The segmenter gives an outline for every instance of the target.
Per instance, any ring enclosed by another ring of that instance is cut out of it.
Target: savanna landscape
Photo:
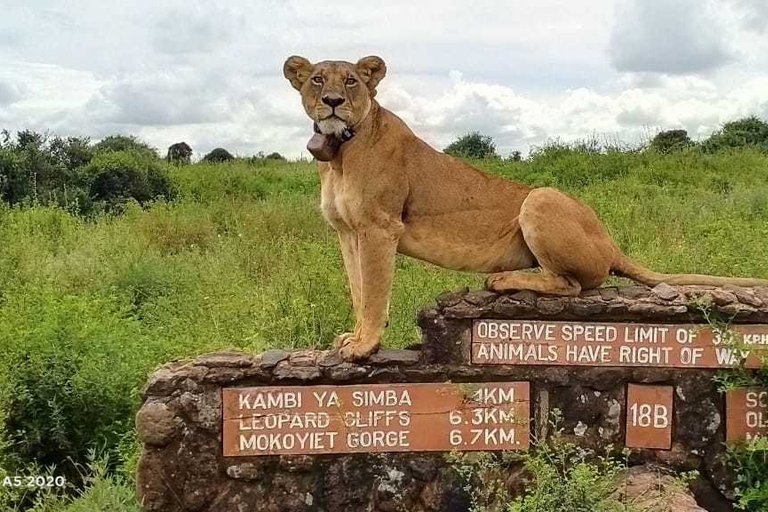
[[[132,425],[145,380],[154,367],[171,360],[223,349],[257,352],[272,348],[327,347],[353,320],[337,238],[319,214],[319,181],[313,161],[286,160],[277,154],[244,158],[209,158],[191,164],[161,158],[155,149],[132,137],[115,136],[94,144],[90,140],[6,132],[0,151],[0,379],[0,479],[22,475],[65,476],[67,485],[32,489],[10,485],[0,486],[0,508],[7,510],[62,511],[137,511],[132,479],[139,450]],[[497,157],[490,139],[471,133],[447,149],[487,171],[535,186],[555,186],[594,207],[624,253],[659,271],[768,277],[768,123],[750,118],[727,124],[705,141],[693,142],[683,133],[662,132],[646,144],[629,147],[605,146],[593,141],[570,143],[552,141],[527,156]],[[383,344],[401,348],[420,341],[414,315],[445,290],[482,287],[482,276],[449,271],[398,256],[390,321]],[[742,509],[758,511],[768,508],[768,471],[759,445],[734,457]],[[599,489],[600,471],[596,471],[587,473],[590,489]],[[540,510],[517,503],[508,510]]]

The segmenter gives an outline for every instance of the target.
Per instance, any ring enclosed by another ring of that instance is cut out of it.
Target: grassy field
[[[62,453],[83,464],[90,449],[110,457],[112,473],[82,466],[52,470],[93,478],[87,495],[74,501],[43,497],[35,510],[133,510],[129,476],[136,455],[131,422],[139,402],[139,391],[152,369],[168,360],[228,348],[257,351],[273,347],[327,347],[335,334],[352,326],[351,311],[336,236],[319,214],[319,185],[313,163],[268,161],[258,163],[200,164],[170,169],[180,194],[175,202],[129,207],[124,213],[85,219],[55,208],[0,206],[0,408],[0,426],[7,432],[0,447],[0,475],[41,470],[26,463],[35,459],[43,466],[62,463]],[[485,169],[535,186],[556,186],[593,206],[625,253],[658,271],[768,277],[768,155],[749,149],[705,155],[694,149],[665,155],[650,151],[593,153],[552,146],[521,162],[491,160],[477,163]],[[384,341],[388,346],[406,346],[420,339],[414,320],[416,312],[443,291],[464,286],[480,287],[482,276],[452,272],[403,257],[398,259],[390,325]],[[18,494],[0,488],[0,506],[18,507]],[[98,509],[97,500],[114,500]]]

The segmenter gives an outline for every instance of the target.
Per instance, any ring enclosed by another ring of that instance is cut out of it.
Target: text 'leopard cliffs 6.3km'
[[[364,359],[378,349],[386,318],[397,252],[451,269],[490,273],[485,285],[495,291],[530,290],[542,293],[570,296],[600,286],[611,273],[630,278],[646,285],[673,284],[768,286],[768,280],[718,277],[692,274],[664,274],[651,271],[628,259],[615,244],[592,209],[554,188],[535,188],[480,171],[465,162],[435,150],[415,135],[401,119],[375,102],[376,88],[387,72],[383,59],[371,55],[356,62],[325,61],[314,64],[302,57],[292,56],[284,64],[284,75],[301,94],[304,110],[314,122],[315,135],[307,147],[319,161],[323,215],[338,233],[349,282],[356,319],[355,331],[337,336],[336,344],[345,360]],[[538,267],[540,272],[525,272]]]

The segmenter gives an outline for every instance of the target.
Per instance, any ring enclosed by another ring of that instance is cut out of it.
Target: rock
[[[718,308],[720,312],[729,315],[737,315],[744,316],[758,312],[755,308],[745,305],[738,303],[729,303]]]
[[[136,427],[139,438],[146,444],[154,446],[165,446],[171,441],[181,425],[181,419],[163,403],[150,401],[145,403],[138,412],[136,418]]]
[[[325,350],[320,353],[317,360],[317,364],[321,367],[329,367],[341,364],[343,361],[340,354],[339,354],[338,350]]]
[[[204,366],[210,368],[222,367],[233,368],[247,368],[253,366],[255,361],[254,357],[250,355],[237,352],[218,352],[199,356],[193,360],[193,364],[199,366]]]
[[[342,363],[338,365],[329,367],[324,370],[326,376],[334,381],[341,381],[341,382],[359,379],[366,376],[370,371],[370,367],[361,366],[351,363]]]
[[[269,350],[263,353],[261,358],[260,367],[263,368],[273,368],[281,362],[288,359],[289,355],[287,351],[276,349],[278,350]]]
[[[490,290],[480,290],[478,291],[470,292],[464,296],[464,300],[476,306],[484,306],[490,303],[496,299],[500,295]]]
[[[212,392],[201,394],[194,394],[187,392],[179,396],[179,405],[182,411],[188,416],[190,420],[204,429],[211,431],[216,431],[222,421],[221,410],[222,405],[220,393]]]
[[[599,294],[603,300],[608,301],[613,301],[619,297],[618,289],[615,287],[603,287],[598,289]]]
[[[680,293],[671,286],[665,283],[660,283],[651,290],[652,293],[658,297],[664,300],[669,301],[673,300],[679,297]]]
[[[306,382],[316,380],[322,377],[322,373],[320,369],[316,367],[295,367],[291,365],[289,361],[284,360],[277,364],[277,365],[273,371],[274,378],[278,380],[296,380]]]
[[[489,308],[476,306],[464,301],[459,302],[459,303],[443,309],[443,313],[446,318],[476,318],[481,316],[484,312],[489,311]]]
[[[607,307],[600,301],[595,301],[575,298],[568,303],[567,308],[569,311],[577,316],[586,317],[602,313]]]
[[[145,397],[153,395],[166,395],[171,391],[180,386],[183,381],[188,380],[195,382],[202,381],[209,369],[203,367],[193,366],[187,363],[183,364],[166,365],[156,370],[150,377],[142,392]]]
[[[559,313],[565,309],[566,303],[566,299],[562,298],[541,297],[537,300],[536,305],[537,309],[546,315],[553,315]]]
[[[316,458],[308,455],[282,455],[279,459],[279,467],[284,470],[290,472],[306,472],[311,471],[315,464]]]
[[[644,286],[627,286],[619,289],[619,293],[621,297],[628,299],[637,299],[647,297],[649,293],[649,289]]]
[[[706,510],[698,506],[692,494],[679,481],[657,469],[647,466],[637,466],[627,470],[625,475],[619,481],[617,487],[617,493],[623,501],[631,503],[638,510],[658,512],[706,512]]]
[[[258,480],[261,475],[259,466],[253,463],[246,462],[227,466],[226,473],[229,477],[238,480],[254,481]]]
[[[221,367],[210,368],[203,381],[222,384],[231,383],[244,377],[245,371],[239,368]]]
[[[409,350],[392,350],[384,349],[378,351],[369,358],[368,362],[374,365],[390,365],[394,364],[407,366],[419,363],[421,355],[420,352]]]
[[[462,301],[465,294],[469,293],[469,289],[465,287],[461,290],[454,292],[447,292],[440,295],[436,298],[437,304],[442,308],[450,307],[455,305]]]
[[[762,299],[760,299],[752,289],[727,285],[722,288],[734,294],[740,302],[750,306],[757,307],[761,307],[764,303]]]
[[[716,288],[710,291],[709,293],[715,303],[719,306],[723,306],[738,302],[736,295],[728,291],[721,289]]]
[[[318,356],[318,352],[315,350],[299,350],[291,353],[289,357],[289,361],[292,366],[300,367],[304,367],[315,366],[317,362]]]
[[[515,301],[522,302],[531,306],[535,304],[537,300],[537,295],[535,292],[528,290],[523,290],[515,292],[508,296]]]
[[[508,296],[502,296],[492,304],[492,312],[503,318],[523,317],[535,311],[535,308],[528,304],[519,302]]]

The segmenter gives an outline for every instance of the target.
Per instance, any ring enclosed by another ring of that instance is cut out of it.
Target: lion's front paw
[[[378,341],[368,342],[358,339],[354,334],[346,333],[351,335],[345,337],[340,346],[338,346],[340,356],[341,356],[344,361],[355,361],[367,359],[371,355],[377,351],[379,347]],[[342,337],[340,335],[337,340]]]
[[[351,332],[347,332],[338,335],[334,338],[333,347],[337,349],[340,349],[346,344],[347,340],[351,339],[355,337],[355,333]]]

